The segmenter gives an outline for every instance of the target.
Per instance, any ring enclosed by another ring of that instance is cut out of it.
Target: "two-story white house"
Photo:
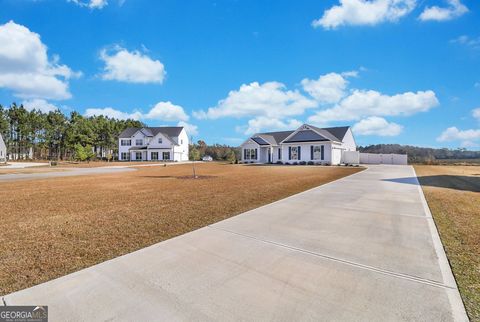
[[[144,127],[142,128],[128,128],[120,134],[118,143],[119,159],[121,161],[188,161],[189,157],[189,141],[187,133],[184,127]]]
[[[5,163],[6,161],[7,155],[6,157],[7,152],[6,145],[3,139],[1,133],[0,135],[0,163]]]
[[[340,127],[320,128],[311,125],[305,124],[294,130],[277,132],[257,133],[245,141],[241,146],[243,162],[266,163],[275,163],[279,161],[283,163],[307,162],[311,161],[316,163],[336,165],[342,163],[342,159],[345,151],[356,151],[356,143],[352,132],[349,126]]]

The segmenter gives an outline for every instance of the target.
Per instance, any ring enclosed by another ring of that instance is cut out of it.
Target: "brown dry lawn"
[[[415,168],[436,224],[448,258],[459,287],[461,295],[471,321],[480,321],[480,166],[419,166]]]
[[[177,165],[169,167],[144,167],[132,172],[0,183],[1,209],[0,220],[0,295],[32,286],[202,227],[254,208],[356,172],[361,168],[306,166],[252,166],[211,163],[207,164],[197,164],[197,172],[202,178],[195,180],[190,179],[192,165]]]

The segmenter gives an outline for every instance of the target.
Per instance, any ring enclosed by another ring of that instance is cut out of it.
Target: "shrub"
[[[299,164],[302,165],[306,165],[307,164],[306,161],[300,161]]]
[[[288,162],[283,163],[286,165],[290,165],[290,163]]]
[[[312,161],[308,161],[307,164],[310,165],[314,165],[314,162]]]
[[[298,162],[294,161],[296,162],[291,163],[294,165],[298,165]]]
[[[276,164],[282,165],[284,163],[281,161],[277,161]]]
[[[327,162],[323,165],[328,166],[332,165],[328,162]]]

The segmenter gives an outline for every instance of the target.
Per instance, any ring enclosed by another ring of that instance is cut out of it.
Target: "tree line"
[[[143,127],[142,123],[135,120],[119,120],[103,116],[85,117],[74,111],[67,116],[58,110],[45,113],[37,109],[27,110],[23,106],[14,103],[7,108],[0,105],[0,130],[7,147],[7,157],[11,160],[42,159],[40,160],[69,160],[78,159],[82,160],[94,158],[112,159],[118,154],[118,136],[125,129],[129,127]]]
[[[240,148],[217,144],[212,145],[208,145],[202,140],[200,140],[195,143],[191,144],[189,148],[189,160],[201,160],[203,157],[208,156],[212,157],[213,160],[223,161],[227,161],[232,163],[236,163],[240,158]]]
[[[454,149],[440,148],[442,149],[420,147],[407,145],[391,144],[376,144],[378,145],[361,146],[357,149],[361,152],[372,153],[384,153],[407,154],[409,163],[434,163],[445,160],[467,160],[480,159],[480,151],[470,151],[462,148],[458,149]]]

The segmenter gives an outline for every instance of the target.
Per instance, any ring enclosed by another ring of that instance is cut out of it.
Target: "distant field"
[[[480,166],[427,166],[417,165],[415,168],[439,232],[468,313],[471,321],[480,321]]]
[[[110,174],[0,183],[1,208],[0,237],[0,294],[5,294],[43,282],[159,242],[319,185],[362,170],[361,168],[308,166],[250,166],[215,163],[197,164],[198,180],[191,180],[192,166],[188,164],[168,167],[139,167],[138,171]]]

